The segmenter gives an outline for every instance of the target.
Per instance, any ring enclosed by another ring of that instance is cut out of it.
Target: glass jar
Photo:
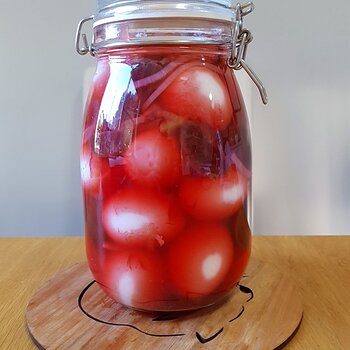
[[[108,295],[125,306],[146,311],[175,311],[196,309],[213,304],[229,296],[241,278],[249,259],[251,246],[250,216],[251,186],[251,146],[248,120],[241,92],[229,63],[232,58],[232,28],[238,15],[227,0],[203,1],[131,1],[99,1],[97,13],[94,17],[94,35],[92,45],[88,46],[83,34],[84,48],[79,47],[81,25],[92,17],[80,22],[77,38],[77,49],[83,54],[89,51],[96,57],[97,67],[86,106],[81,153],[81,172],[84,197],[87,259],[94,278]]]

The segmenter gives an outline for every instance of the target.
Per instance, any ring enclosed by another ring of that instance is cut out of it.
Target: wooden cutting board
[[[27,327],[37,347],[41,349],[67,349],[71,350],[110,349],[156,349],[229,349],[270,350],[283,348],[296,333],[301,322],[303,310],[300,298],[296,287],[289,278],[271,265],[252,259],[246,273],[237,289],[228,300],[218,305],[194,312],[153,314],[140,312],[126,308],[112,300],[101,291],[98,285],[93,279],[86,264],[77,264],[59,273],[43,285],[33,296],[27,308],[26,317]]]

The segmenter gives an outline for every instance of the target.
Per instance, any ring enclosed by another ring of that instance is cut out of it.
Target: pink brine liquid
[[[125,49],[99,55],[96,72],[86,107],[81,157],[81,171],[85,208],[86,244],[88,262],[95,279],[109,296],[126,306],[141,310],[170,311],[194,309],[213,304],[229,295],[240,279],[249,260],[251,235],[247,219],[251,181],[250,135],[244,104],[232,72],[226,65],[226,54],[217,48],[183,47],[172,46]]]

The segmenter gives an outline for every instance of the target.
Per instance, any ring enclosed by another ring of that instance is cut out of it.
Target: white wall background
[[[0,121],[0,150],[1,154],[0,173],[0,236],[64,235],[77,235],[83,233],[82,207],[79,174],[79,149],[82,120],[82,85],[84,70],[94,62],[87,57],[82,58],[75,53],[74,40],[76,26],[81,17],[91,14],[94,10],[94,0],[84,1],[0,0]]]
[[[350,2],[341,0],[331,2],[312,0],[300,1],[255,0],[256,11],[245,20],[254,35],[254,40],[249,49],[247,60],[258,73],[268,88],[270,102],[267,107],[262,105],[255,88],[248,83],[245,90],[251,101],[248,106],[251,111],[254,147],[254,234],[350,234],[350,91],[350,47],[348,21]],[[15,236],[79,235],[83,233],[83,213],[80,186],[78,157],[82,116],[83,81],[94,62],[91,58],[78,56],[74,50],[74,34],[78,20],[94,11],[94,0],[82,1],[0,0],[0,43],[1,47],[0,66],[0,236]]]
[[[336,0],[331,2],[312,0],[277,1],[269,0],[256,0],[256,12],[249,18],[249,25],[255,36],[248,59],[260,74],[268,88],[270,100],[268,107],[261,106],[254,98],[253,113],[255,193],[254,205],[255,213],[254,226],[256,234],[350,234],[350,42],[349,38],[350,34],[348,15],[350,11],[350,2],[345,0]]]

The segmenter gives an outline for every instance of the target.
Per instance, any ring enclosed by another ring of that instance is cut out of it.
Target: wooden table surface
[[[350,236],[335,237],[277,236],[255,236],[253,240],[253,257],[271,263],[287,274],[299,287],[304,307],[304,317],[299,332],[284,349],[307,350],[317,349],[334,350],[350,349]],[[33,292],[46,280],[60,270],[85,259],[83,238],[0,238],[0,245],[0,350],[11,349],[35,349],[26,330],[24,316],[25,310]]]

